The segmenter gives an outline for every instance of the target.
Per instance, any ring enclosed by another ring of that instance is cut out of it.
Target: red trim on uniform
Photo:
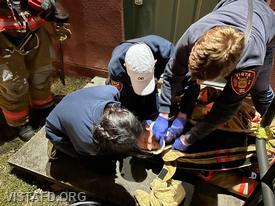
[[[205,176],[205,180],[208,181],[210,181],[213,177],[214,171],[209,171],[207,176]]]
[[[3,111],[4,117],[5,115],[6,120],[10,121],[14,121],[19,120],[26,118],[29,114],[29,113],[28,109],[23,110],[18,112],[15,112]]]
[[[239,192],[238,190],[239,194],[244,195],[245,187],[247,182],[246,181],[246,177],[242,177],[242,179],[239,190]]]
[[[256,181],[252,179],[249,180],[248,194],[246,195],[250,196],[250,195],[254,190],[256,185]]]
[[[216,155],[225,154],[227,154],[231,152],[230,149],[219,149],[221,150],[216,150],[214,151]]]
[[[227,162],[231,161],[231,157],[227,155],[223,156],[219,156],[222,154],[226,154],[229,153],[229,150],[227,149],[222,150],[224,149],[220,150],[216,150],[214,153],[218,156],[216,156],[216,162],[219,163]]]
[[[222,160],[220,156],[218,156],[217,158],[216,156],[216,161],[217,163],[221,163],[222,161]]]
[[[215,159],[217,159],[217,163],[223,163],[231,161],[231,158],[229,156],[225,155],[226,156],[219,156]]]
[[[199,100],[204,103],[207,102],[208,102],[208,90],[206,89],[202,90],[201,90],[199,97]]]
[[[270,168],[274,163],[275,165],[275,159],[272,159],[269,163]]]
[[[31,99],[32,106],[33,105],[37,106],[41,106],[47,104],[48,104],[48,103],[53,101],[53,97],[54,96],[50,95],[49,96],[43,99]]]

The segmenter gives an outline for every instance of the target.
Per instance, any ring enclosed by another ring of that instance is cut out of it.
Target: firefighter
[[[186,151],[189,145],[204,137],[216,129],[221,124],[228,120],[232,115],[236,113],[243,99],[250,93],[257,111],[262,115],[265,113],[273,98],[273,91],[270,85],[270,80],[272,69],[272,61],[274,46],[275,24],[275,14],[265,1],[253,0],[254,7],[253,11],[252,28],[247,44],[245,44],[245,34],[247,19],[247,12],[248,5],[247,1],[241,0],[221,0],[213,11],[190,26],[177,43],[175,55],[171,59],[167,65],[167,71],[164,76],[164,83],[161,90],[160,105],[160,113],[153,127],[153,131],[157,139],[161,139],[165,138],[170,139],[173,135],[176,139],[173,146],[177,150]],[[168,131],[168,114],[170,111],[171,99],[177,90],[182,89],[181,82],[186,79],[195,84],[197,80],[205,80],[226,79],[226,85],[204,120],[191,129],[189,133],[182,135],[186,120],[186,116],[183,110],[174,121]]]
[[[48,33],[41,27],[45,21],[56,22],[56,27],[60,30],[61,26],[67,26],[68,15],[58,8],[55,0],[0,0],[0,107],[9,126],[16,129],[20,138],[25,141],[29,140],[34,134],[34,130],[29,121],[30,117],[30,107],[41,110],[51,107],[54,103],[53,96],[50,89],[51,85],[50,80],[52,74],[52,70],[50,52],[50,41]],[[69,36],[70,32],[68,28],[66,34],[63,29],[61,35]]]
[[[149,35],[123,42],[114,49],[108,66],[109,74],[110,84],[117,87],[121,93],[121,98],[120,100],[123,106],[127,108],[133,112],[142,120],[155,118],[157,116],[159,107],[157,86],[154,81],[159,80],[164,71],[165,66],[174,52],[174,45],[167,40],[159,36],[153,35]]]
[[[140,149],[147,150],[153,150],[159,148],[158,142],[154,140],[149,123],[141,124],[135,116],[127,109],[121,107],[119,100],[120,93],[115,86],[107,85],[102,85],[93,87],[85,88],[76,91],[64,97],[61,101],[52,111],[47,118],[45,128],[46,132],[46,136],[50,141],[48,153],[50,160],[56,159],[64,154],[71,157],[76,158],[83,156],[87,156],[94,157],[100,155],[128,154],[138,155]]]

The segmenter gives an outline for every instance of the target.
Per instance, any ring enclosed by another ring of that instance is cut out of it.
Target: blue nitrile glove
[[[186,120],[183,118],[177,117],[173,122],[170,128],[169,127],[166,135],[166,140],[167,142],[171,142],[174,139],[180,136],[181,135],[182,135],[183,130],[186,123]]]
[[[166,134],[166,132],[168,128],[168,119],[167,119],[164,117],[159,115],[155,122],[153,126],[153,133],[155,137],[155,138],[159,143],[163,142],[164,138]]]
[[[184,143],[182,140],[182,137],[184,136],[179,136],[181,137],[178,137],[175,141],[172,146],[173,149],[184,152],[185,151],[186,151],[189,146],[189,145]]]

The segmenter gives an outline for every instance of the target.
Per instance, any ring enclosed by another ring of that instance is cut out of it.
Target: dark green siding
[[[211,11],[214,7],[217,4],[218,0],[143,0],[143,5],[136,5],[134,0],[124,0],[124,17],[125,35],[125,39],[129,39],[150,34],[154,34],[159,35],[175,43],[190,25],[190,24]]]

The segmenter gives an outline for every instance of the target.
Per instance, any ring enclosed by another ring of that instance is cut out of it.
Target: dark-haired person
[[[274,48],[275,22],[275,14],[265,1],[257,0],[253,0],[253,14],[251,34],[245,46],[245,33],[247,21],[247,14],[248,2],[244,0],[221,0],[213,11],[190,26],[177,43],[175,55],[170,60],[166,67],[167,71],[164,76],[164,83],[161,90],[160,105],[160,113],[153,127],[153,132],[157,139],[161,139],[165,137],[168,127],[168,115],[170,111],[171,101],[178,89],[182,89],[181,85],[183,81],[188,82],[192,85],[197,80],[212,80],[224,78],[227,82],[223,90],[215,102],[213,107],[204,120],[191,129],[186,135],[181,135],[186,121],[186,115],[183,107],[181,112],[169,129],[168,137],[172,133],[176,138],[173,148],[183,151],[187,149],[189,145],[204,137],[216,129],[217,126],[227,121],[232,115],[236,113],[243,99],[250,93],[257,111],[262,115],[265,113],[273,98],[273,91],[270,85],[270,80],[272,69],[272,60]]]
[[[109,85],[105,85],[81,89],[70,94],[64,97],[61,101],[53,110],[46,119],[46,136],[54,146],[54,148],[49,155],[50,159],[53,159],[57,153],[67,155],[76,158],[83,155],[86,156],[107,155],[120,154],[128,155],[133,154],[140,149],[146,149],[151,150],[156,149],[160,146],[154,139],[149,125],[143,126],[137,118],[128,110],[121,107],[118,101],[120,94],[116,87]]]
[[[120,101],[124,107],[128,108],[129,110],[133,112],[142,120],[155,118],[158,113],[159,104],[158,97],[158,91],[155,82],[159,80],[164,71],[166,64],[172,56],[174,52],[174,45],[169,41],[159,36],[153,35],[146,36],[128,40],[121,43],[113,50],[111,59],[108,65],[110,84],[117,87],[121,94]]]

